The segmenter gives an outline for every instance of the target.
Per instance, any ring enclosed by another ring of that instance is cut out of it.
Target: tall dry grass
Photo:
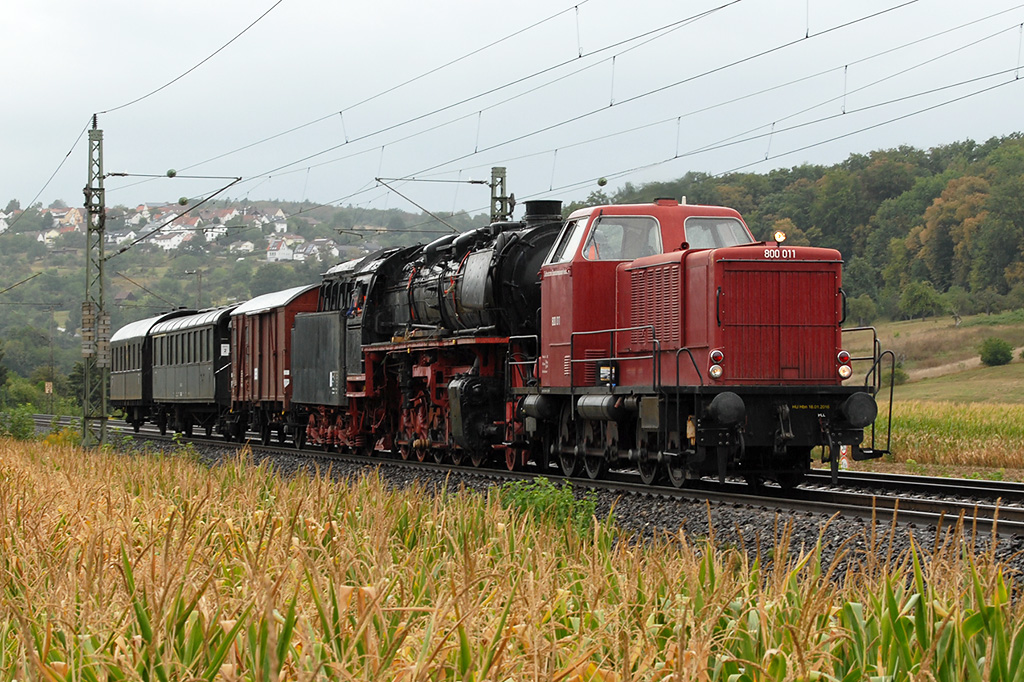
[[[391,490],[373,475],[355,482],[336,482],[323,475],[282,479],[243,455],[210,470],[185,455],[130,456],[0,440],[0,678],[55,680],[552,680],[652,680],[1009,679],[1008,666],[1024,649],[1021,608],[991,554],[976,556],[957,541],[924,558],[919,552],[881,561],[886,538],[862,537],[862,554],[850,546],[843,581],[830,574],[813,547],[799,557],[778,550],[769,566],[750,560],[745,553],[677,535],[639,544],[619,536],[609,521],[596,521],[588,534],[503,508],[497,495],[427,494],[421,490]]]

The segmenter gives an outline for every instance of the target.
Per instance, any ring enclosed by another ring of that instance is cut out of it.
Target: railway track
[[[1024,483],[942,478],[861,472],[840,472],[839,485],[832,487],[828,472],[811,471],[805,484],[789,492],[770,485],[754,490],[744,483],[702,481],[693,487],[678,489],[669,485],[649,486],[640,483],[635,475],[613,470],[604,480],[570,479],[577,488],[653,497],[671,501],[694,501],[759,509],[818,514],[828,517],[837,514],[870,521],[947,528],[960,524],[974,532],[1004,536],[1024,536]],[[530,479],[542,474],[554,480],[564,479],[555,466],[544,472],[537,471],[509,472],[502,467],[486,468],[446,465],[393,458],[366,458],[351,454],[302,451],[312,457],[358,464],[406,467],[413,471],[456,472],[460,475],[478,477],[494,482]],[[137,435],[131,428],[111,422],[110,431],[134,437],[171,442],[175,436],[160,435],[157,429],[144,427]],[[301,452],[290,446],[262,446],[254,433],[250,445],[254,451],[295,457]],[[190,441],[202,446],[233,447],[238,445],[215,439],[194,438]],[[37,427],[48,428],[53,424],[52,416],[36,415]],[[62,424],[73,423],[70,418]]]

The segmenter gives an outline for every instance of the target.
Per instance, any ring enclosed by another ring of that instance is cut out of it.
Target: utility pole
[[[511,220],[515,204],[514,194],[510,196],[506,195],[506,167],[492,167],[491,172],[491,180],[490,184],[491,192],[491,223]]]
[[[95,447],[106,443],[107,403],[110,363],[110,318],[105,309],[104,243],[105,231],[105,195],[103,185],[103,132],[97,128],[97,118],[94,114],[89,138],[88,183],[84,190],[87,219],[87,235],[85,271],[86,283],[85,299],[82,305],[82,353],[84,361],[83,422],[83,447]]]
[[[201,309],[202,287],[202,272],[197,269],[189,269],[184,271],[184,274],[189,275],[196,275],[197,277],[198,289],[196,301],[196,310]]]

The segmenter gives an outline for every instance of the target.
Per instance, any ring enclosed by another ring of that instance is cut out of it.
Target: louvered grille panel
[[[630,327],[653,326],[663,349],[678,348],[681,342],[681,298],[680,267],[677,263],[631,271],[631,304]],[[633,348],[650,342],[649,336],[643,329],[630,332],[630,343]]]
[[[588,386],[592,386],[596,384],[597,376],[597,362],[585,362],[583,365],[583,385]],[[608,356],[608,351],[596,349],[588,349],[584,351],[584,359],[596,359]]]
[[[721,306],[726,344],[726,371],[732,379],[743,381],[825,381],[834,379],[834,366],[836,311],[836,280],[834,271],[783,271],[763,269],[726,269]]]

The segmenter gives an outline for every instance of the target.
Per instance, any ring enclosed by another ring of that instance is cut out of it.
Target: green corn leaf
[[[281,631],[278,636],[277,649],[276,648],[278,669],[275,673],[279,672],[284,661],[288,650],[297,620],[297,612],[296,608],[297,598],[297,593],[292,598],[289,608],[284,620]]]
[[[245,624],[249,616],[253,606],[249,604],[238,617],[235,624],[228,633],[224,635],[209,661],[207,666],[201,677],[207,680],[212,680],[220,674],[220,667],[224,662],[234,643],[239,632]]]

